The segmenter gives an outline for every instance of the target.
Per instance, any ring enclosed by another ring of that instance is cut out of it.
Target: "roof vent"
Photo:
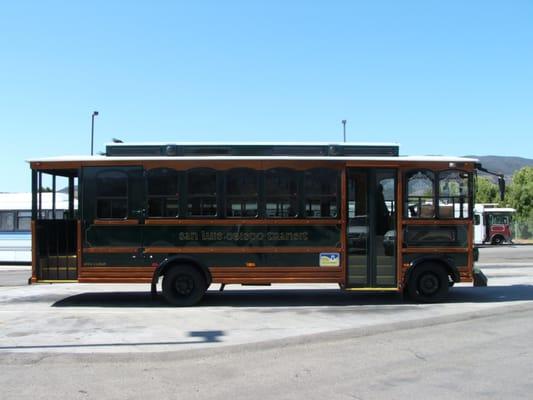
[[[175,145],[167,145],[165,149],[165,155],[168,156],[176,156],[177,154],[177,146]]]

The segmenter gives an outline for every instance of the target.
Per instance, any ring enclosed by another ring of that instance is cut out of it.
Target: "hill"
[[[469,155],[465,157],[470,157],[479,159],[483,167],[491,171],[505,174],[506,181],[509,182],[514,172],[525,166],[533,166],[533,159],[524,158],[520,157],[498,156],[491,155],[485,156]]]

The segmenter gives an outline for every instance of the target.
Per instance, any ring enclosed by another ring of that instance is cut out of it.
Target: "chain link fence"
[[[512,232],[514,240],[529,240],[533,241],[533,220],[526,221],[512,221]]]

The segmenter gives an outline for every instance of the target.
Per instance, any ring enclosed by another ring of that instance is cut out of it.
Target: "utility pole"
[[[94,111],[92,114],[91,131],[91,156],[93,155],[93,151],[94,135],[94,118],[99,115],[99,113],[98,111]]]

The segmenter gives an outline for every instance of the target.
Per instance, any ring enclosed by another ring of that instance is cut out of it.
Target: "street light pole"
[[[346,141],[346,124],[347,120],[342,120],[343,128],[343,137],[345,143]]]
[[[92,114],[91,129],[91,156],[93,155],[93,151],[94,135],[94,118],[99,115],[99,113],[98,111],[94,111]]]

